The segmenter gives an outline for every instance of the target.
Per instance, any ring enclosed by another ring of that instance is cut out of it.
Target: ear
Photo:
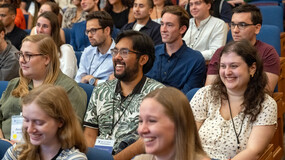
[[[250,75],[254,75],[256,71],[256,62],[254,62],[249,68],[249,73]]]
[[[1,32],[0,33],[0,38],[3,39],[5,38],[5,32],[3,31]]]
[[[207,8],[210,12],[211,7],[211,3],[207,3],[209,4],[205,4],[207,5]]]
[[[104,32],[108,33],[106,34],[109,35],[110,35],[111,30],[110,27],[106,27],[104,30]]]
[[[149,58],[149,56],[147,55],[141,55],[139,59],[139,65],[143,66],[144,65],[148,62]]]
[[[151,15],[153,11],[153,8],[150,8],[148,12],[149,12],[149,15]]]
[[[50,57],[46,55],[45,57],[44,55],[45,61],[45,65],[47,66],[50,62]]]
[[[187,30],[187,27],[184,25],[180,27],[179,31],[182,36]]]
[[[261,24],[256,24],[255,27],[255,33],[256,35],[259,34],[261,28]]]

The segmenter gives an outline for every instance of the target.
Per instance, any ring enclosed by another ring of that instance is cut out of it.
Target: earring
[[[250,77],[253,78],[254,77],[254,73],[250,74]]]

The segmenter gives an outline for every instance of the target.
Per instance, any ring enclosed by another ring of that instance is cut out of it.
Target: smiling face
[[[28,62],[27,62],[22,58],[19,59],[19,61],[20,67],[24,76],[35,80],[44,80],[47,71],[47,67],[50,62],[50,58],[46,55],[41,55],[43,56],[34,56],[30,57],[30,61]],[[24,55],[27,54],[32,55],[39,54],[38,44],[29,41],[24,41],[20,50],[22,51]]]
[[[90,13],[88,12],[92,12],[97,5],[98,1],[96,0],[82,0],[81,2],[81,6],[84,11]]]
[[[33,102],[30,104],[23,105],[22,113],[24,118],[23,127],[23,128],[27,133],[29,136],[31,144],[39,146],[41,145],[48,146],[52,146],[53,144],[57,144],[59,143],[57,135],[58,128],[59,129],[62,125],[63,124],[48,115],[35,103]]]
[[[226,87],[228,91],[240,92],[244,92],[246,90],[248,83],[250,79],[250,75],[254,75],[256,68],[255,62],[252,66],[249,67],[246,63],[242,58],[242,57],[233,52],[229,53],[223,54],[220,61],[220,70],[219,68],[220,77],[222,81]]]
[[[117,79],[124,81],[129,82],[137,78],[139,70],[140,70],[138,62],[137,56],[135,53],[131,52],[129,52],[126,58],[122,58],[119,53],[115,56],[113,56],[114,74]],[[128,38],[123,38],[116,44],[115,49],[121,50],[119,49],[126,49],[133,50],[132,45],[133,47],[132,41]]]
[[[202,20],[206,19],[210,14],[209,13],[210,7],[211,9],[211,4],[207,4],[202,0],[190,0],[190,4],[189,2],[190,8],[190,12],[192,16],[196,19],[201,21]]]
[[[39,17],[36,24],[36,30],[38,34],[46,34],[51,36],[51,33],[52,29],[50,21],[46,18],[42,17]]]
[[[144,140],[145,148],[146,153],[155,155],[156,156],[166,156],[174,153],[175,139],[175,126],[173,121],[165,114],[165,110],[164,107],[153,98],[147,98],[142,101],[140,108],[139,124],[138,128],[138,132],[140,136]]]
[[[243,39],[249,40],[252,44],[253,46],[256,40],[256,35],[259,33],[261,26],[262,25],[258,24],[256,25],[250,25],[248,26],[244,29],[238,29],[237,25],[236,27],[231,29],[232,36],[234,41],[239,41]],[[240,23],[253,24],[253,23],[251,20],[251,14],[250,12],[246,12],[244,13],[235,13],[233,14],[231,22],[236,24]]]
[[[170,43],[170,44],[182,39],[182,36],[183,34],[186,30],[187,29],[186,26],[183,26],[181,28],[179,24],[179,20],[178,16],[170,13],[165,13],[162,17],[160,31],[161,32],[162,42],[166,43]]]

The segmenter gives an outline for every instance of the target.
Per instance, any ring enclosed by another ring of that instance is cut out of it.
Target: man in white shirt
[[[190,0],[189,4],[190,6],[190,12],[193,17],[190,20],[189,28],[183,38],[186,43],[188,47],[192,48],[192,49],[200,51],[205,59],[206,60],[210,60],[215,51],[222,46],[225,45],[227,36],[228,30],[227,24],[222,20],[214,17],[210,15],[211,1],[212,0]]]

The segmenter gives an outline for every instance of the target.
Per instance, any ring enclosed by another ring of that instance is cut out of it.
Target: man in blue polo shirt
[[[198,51],[193,50],[186,45],[182,38],[187,29],[189,25],[189,16],[187,12],[182,8],[178,6],[168,6],[163,9],[162,13],[162,17],[160,30],[162,38],[163,44],[156,46],[155,50],[156,58],[154,64],[152,68],[146,75],[151,78],[163,83],[163,84],[175,87],[181,90],[185,94],[193,88],[202,87],[204,84],[205,73],[206,69],[205,65],[205,61],[201,53]]]

